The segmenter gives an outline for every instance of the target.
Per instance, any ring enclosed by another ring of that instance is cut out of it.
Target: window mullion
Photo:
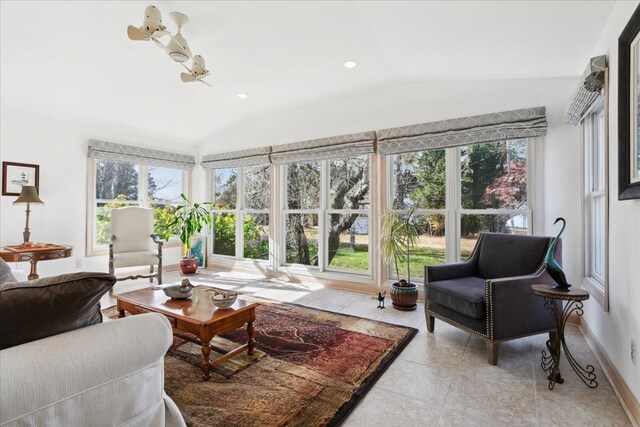
[[[149,167],[146,165],[140,165],[139,169],[138,182],[138,199],[140,202],[141,206],[149,208],[148,181]]]
[[[460,187],[461,186],[459,161],[460,157],[460,148],[448,148],[445,152],[445,205],[447,213],[445,215],[445,245],[446,251],[445,258],[447,262],[454,262],[459,259],[460,247],[460,217],[459,210],[461,206]]]
[[[327,267],[326,263],[328,259],[328,247],[327,243],[328,237],[328,232],[327,228],[328,224],[327,212],[328,208],[329,176],[329,160],[322,160],[320,163],[320,187],[320,204],[318,214],[318,267],[321,272],[326,271]]]
[[[244,205],[244,196],[246,180],[245,171],[245,167],[238,167],[237,172],[236,209],[236,240],[235,238],[236,243],[235,254],[236,258],[244,258]]]

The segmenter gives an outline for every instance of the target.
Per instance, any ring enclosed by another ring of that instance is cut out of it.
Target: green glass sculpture
[[[544,265],[548,273],[555,281],[557,284],[548,288],[561,291],[568,291],[571,285],[567,282],[565,274],[560,266],[554,258],[554,255],[558,240],[559,240],[566,226],[565,218],[559,217],[554,221],[554,225],[560,221],[563,223],[562,228],[556,237],[555,237],[550,246],[545,257]]]

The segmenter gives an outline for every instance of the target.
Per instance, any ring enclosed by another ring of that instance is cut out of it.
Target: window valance
[[[384,155],[436,149],[512,139],[545,136],[547,129],[546,111],[544,107],[530,108],[452,119],[387,129],[377,131],[379,145],[378,152]]]
[[[195,167],[195,157],[193,156],[145,148],[91,139],[88,143],[88,157],[98,159],[132,163],[181,169],[190,170]]]
[[[231,152],[216,154],[206,155],[202,157],[201,165],[204,169],[208,169],[234,167],[251,166],[270,163],[270,159],[271,147],[267,146],[268,147],[263,147]]]
[[[573,94],[565,111],[564,121],[575,126],[581,122],[585,114],[598,97],[605,84],[605,71],[607,67],[607,57],[603,55],[591,58],[588,65],[583,74],[580,82]]]
[[[358,133],[305,141],[279,145],[271,147],[271,162],[275,164],[283,164],[297,162],[304,162],[348,157],[371,154],[375,152],[375,131]]]

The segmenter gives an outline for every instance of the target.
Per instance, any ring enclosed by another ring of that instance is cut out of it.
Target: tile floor
[[[505,425],[512,426],[579,426],[596,425],[619,426],[631,424],[580,332],[574,327],[568,327],[566,333],[569,347],[579,363],[595,365],[599,386],[595,389],[588,389],[565,363],[560,365],[565,381],[549,391],[546,376],[540,367],[540,355],[545,346],[546,335],[538,335],[502,343],[498,366],[487,364],[484,341],[438,320],[433,334],[427,332],[422,304],[413,312],[402,312],[389,307],[384,310],[377,309],[375,293],[365,294],[327,288],[320,285],[294,284],[276,280],[265,280],[254,275],[203,270],[191,279],[192,283],[233,289],[259,297],[297,303],[312,307],[418,328],[419,332],[360,402],[346,420],[344,426],[489,426]],[[148,280],[118,282],[113,292],[118,293],[148,286]],[[164,283],[179,283],[181,277],[179,272],[167,272]],[[113,306],[114,300],[105,295],[101,302],[103,307]]]

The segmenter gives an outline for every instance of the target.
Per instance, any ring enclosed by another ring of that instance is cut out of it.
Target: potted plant
[[[182,243],[184,256],[180,262],[180,267],[183,274],[187,275],[196,273],[198,268],[198,259],[191,256],[191,237],[200,232],[205,225],[210,228],[213,223],[213,219],[207,207],[215,205],[210,202],[193,203],[187,198],[185,194],[180,194],[181,198],[184,200],[185,204],[178,207],[175,212],[175,220],[161,232],[161,237],[166,240],[170,237],[172,229],[178,229],[180,239]]]
[[[381,223],[380,249],[382,255],[388,263],[393,263],[395,274],[396,272],[397,281],[391,285],[390,293],[393,307],[399,310],[408,311],[415,310],[418,296],[418,289],[416,285],[411,283],[410,262],[410,249],[415,245],[420,234],[420,228],[414,217],[415,207],[407,214],[400,214],[393,211],[389,211],[382,216]],[[407,280],[401,278],[400,274],[399,263],[406,263],[407,273]]]

